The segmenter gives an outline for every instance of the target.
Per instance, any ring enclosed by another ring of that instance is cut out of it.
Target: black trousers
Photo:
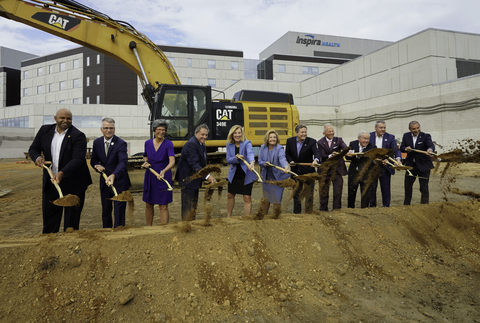
[[[391,175],[389,171],[382,165],[380,169],[380,174],[379,178],[371,183],[370,202],[370,207],[377,207],[377,190],[378,182],[380,182],[381,193],[382,197],[382,203],[383,207],[389,207],[391,200]]]
[[[63,207],[55,205],[51,203],[60,197],[54,185],[50,181],[46,186],[42,193],[43,228],[42,233],[55,233],[59,232],[62,216],[64,213],[64,231],[71,226],[75,230],[79,229],[80,216],[83,209],[85,198],[85,191],[81,194],[76,194],[80,199],[80,203],[78,206],[68,207]]]
[[[358,188],[360,185],[362,195],[365,191],[365,194],[361,196],[361,208],[365,208],[368,207],[370,198],[370,188],[367,189],[367,183],[363,180],[358,180],[358,173],[348,176],[348,208],[355,208],[355,202]]]
[[[421,195],[421,204],[429,204],[429,188],[428,186],[429,182],[430,170],[426,171],[420,171],[417,167],[415,163],[413,165],[414,168],[409,171],[415,176],[426,177],[424,178],[419,178],[420,189]],[[410,205],[412,197],[413,191],[413,185],[417,178],[418,177],[409,176],[407,171],[405,175],[404,186],[405,192],[404,205]]]
[[[112,228],[112,226],[115,228],[119,226],[125,226],[125,218],[126,206],[127,202],[115,201],[109,200],[110,197],[111,199],[114,195],[113,191],[108,187],[101,191],[102,218],[103,228]],[[114,221],[112,221],[112,209],[114,214]],[[122,192],[118,192],[119,194]]]
[[[196,210],[198,203],[199,189],[194,190],[189,188],[182,188],[181,191],[181,211],[182,221],[190,220],[195,220],[196,214]]]
[[[302,208],[301,203],[302,203],[300,195],[305,185],[309,186],[310,187],[305,189],[307,190],[305,197],[305,212],[308,213],[312,213],[313,211],[313,195],[315,183],[315,181],[310,182],[312,183],[307,182],[303,182],[299,181],[299,185],[293,197],[294,203],[293,213],[298,214],[302,213]]]
[[[329,175],[325,180],[323,187],[319,188],[320,211],[328,211],[329,192],[330,184],[330,180],[333,185],[333,209],[341,209],[341,202],[343,187],[343,176],[335,172],[333,175]],[[331,176],[334,176],[332,180]]]

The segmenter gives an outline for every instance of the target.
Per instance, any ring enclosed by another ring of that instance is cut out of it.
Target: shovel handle
[[[282,171],[284,171],[286,170],[278,166],[272,164],[268,162],[264,163],[268,166],[269,166],[273,167]],[[298,176],[299,175],[291,171],[288,171],[288,173],[294,176]]]
[[[59,186],[56,180],[55,179],[54,183],[53,183],[59,194],[59,197],[62,198],[63,198],[63,194],[60,187]],[[44,165],[43,166],[47,171],[51,179],[53,179],[53,173],[50,168]],[[51,165],[51,162],[48,163]]]
[[[294,164],[293,165],[298,166],[312,166],[312,164],[310,163],[293,163]],[[313,167],[321,167],[321,164],[314,164]],[[291,162],[290,164],[292,165],[292,164]]]
[[[173,189],[169,183],[168,181],[161,177],[160,179],[166,184],[168,188],[167,190],[169,191],[173,191]],[[159,174],[159,173],[155,171],[155,170],[150,167],[143,167],[142,165],[142,167],[147,169],[152,173],[158,178]]]
[[[421,153],[425,154],[429,156],[433,156],[437,157],[438,155],[436,153],[424,151],[423,150],[413,149],[411,148],[409,151],[420,153]]]
[[[111,187],[113,191],[115,196],[118,196],[118,194],[115,188],[111,182],[109,181],[107,184],[107,186]],[[106,174],[102,171],[101,173],[103,177],[107,182],[108,178]]]
[[[255,169],[251,169],[251,171],[255,173],[258,182],[263,182],[262,178],[261,177]],[[250,166],[250,165],[244,158],[238,157],[236,158],[244,162],[248,169]]]

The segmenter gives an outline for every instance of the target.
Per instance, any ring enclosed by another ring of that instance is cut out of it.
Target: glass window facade
[[[28,128],[29,126],[29,117],[27,116],[25,117],[10,118],[4,119],[0,119],[0,127],[13,127]]]
[[[216,79],[208,79],[208,85],[210,85],[212,87],[216,87]]]
[[[318,71],[318,67],[309,67],[303,66],[302,69],[302,74],[304,74],[317,75],[319,70]]]
[[[239,62],[231,62],[231,69],[234,70],[238,70],[239,68]]]
[[[281,73],[286,73],[286,69],[285,65],[281,64],[279,65],[278,66],[278,72]]]
[[[65,62],[61,62],[59,65],[60,72],[61,71],[65,71],[66,66],[65,68]]]
[[[216,61],[214,60],[208,60],[208,68],[213,69],[217,68],[216,67]]]

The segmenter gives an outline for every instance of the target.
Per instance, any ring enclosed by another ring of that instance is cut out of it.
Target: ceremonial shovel
[[[67,196],[63,196],[62,190],[61,189],[56,180],[53,184],[54,184],[59,194],[59,199],[56,200],[52,202],[54,204],[58,206],[67,207],[69,207],[77,205],[80,203],[80,199],[78,196],[69,194]],[[52,163],[48,161],[46,161],[43,166],[46,169],[50,176],[50,178],[53,178],[53,172],[51,171]],[[45,166],[45,164],[50,164],[50,167]]]
[[[392,168],[399,170],[406,170],[408,174],[408,176],[416,177],[424,179],[429,179],[427,178],[418,176],[414,176],[409,170],[414,168],[410,166],[405,166],[403,165],[399,166],[395,166],[394,164],[386,162],[393,167]],[[394,162],[396,162],[393,158],[389,157],[388,158]]]
[[[268,162],[264,163],[268,166],[270,166],[278,169],[282,171],[284,171],[286,170],[278,166],[272,164]],[[291,171],[286,171],[290,174],[294,176],[298,176],[297,174]]]
[[[130,192],[126,193],[128,194],[123,194],[127,192],[127,191],[122,192],[120,195],[117,192],[117,191],[111,182],[109,181],[107,184],[107,186],[111,187],[114,193],[114,197],[109,200],[120,201],[128,202],[133,200],[133,197],[132,197]],[[106,182],[108,178],[106,174],[102,171],[100,172],[105,180]]]
[[[173,191],[173,189],[169,183],[168,181],[161,177],[160,179],[168,186],[168,191]],[[142,165],[142,168],[146,168],[147,169],[154,174],[157,178],[158,180],[159,173],[158,173],[150,167],[143,167]]]
[[[259,182],[263,182],[263,179],[262,181],[261,177],[255,169],[250,170],[253,172],[254,172],[257,177],[257,181]],[[247,161],[243,158],[237,156],[236,158],[244,162],[247,166],[248,169],[250,166]]]

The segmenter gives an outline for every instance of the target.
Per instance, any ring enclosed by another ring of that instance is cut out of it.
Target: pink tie
[[[327,142],[329,143],[329,147],[331,147],[331,145],[332,141],[330,140]]]

